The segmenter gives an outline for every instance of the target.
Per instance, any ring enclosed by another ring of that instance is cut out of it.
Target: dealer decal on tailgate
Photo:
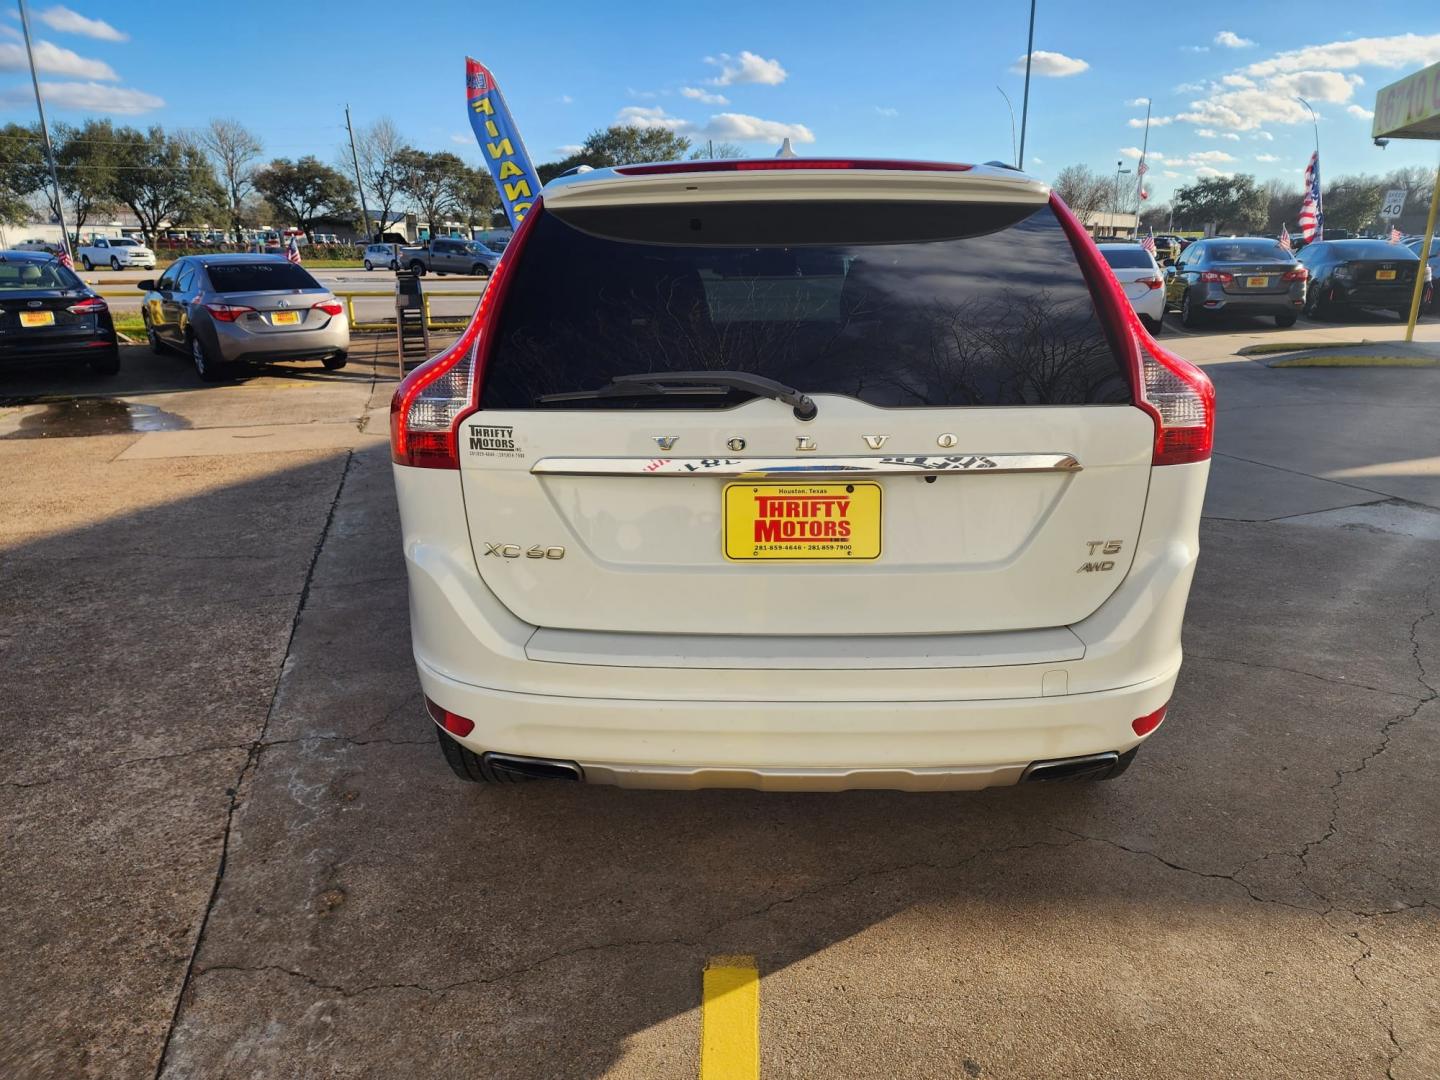
[[[731,560],[798,559],[836,559],[873,560],[881,553],[881,488],[875,483],[831,484],[769,484],[735,483],[724,488],[724,555]]]

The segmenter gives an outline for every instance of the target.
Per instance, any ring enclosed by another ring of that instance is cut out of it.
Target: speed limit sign
[[[1379,213],[1379,217],[1386,220],[1392,220],[1400,217],[1403,212],[1407,194],[1407,189],[1395,189],[1387,192],[1385,196]]]

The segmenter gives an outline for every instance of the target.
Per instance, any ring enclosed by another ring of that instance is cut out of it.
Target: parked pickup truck
[[[134,239],[97,237],[79,247],[76,253],[85,270],[93,270],[95,266],[108,264],[112,269],[131,268],[155,269],[157,260],[153,251]]]
[[[500,259],[500,254],[480,242],[461,238],[437,238],[423,242],[417,246],[401,248],[399,256],[400,265],[421,275],[431,272],[441,275],[448,273],[488,277]]]

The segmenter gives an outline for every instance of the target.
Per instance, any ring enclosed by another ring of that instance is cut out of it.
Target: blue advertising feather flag
[[[538,195],[541,185],[493,75],[487,67],[472,58],[466,57],[467,110],[472,128],[494,180],[503,205],[513,228],[518,226]]]

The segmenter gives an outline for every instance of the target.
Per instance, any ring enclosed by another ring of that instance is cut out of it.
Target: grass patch
[[[1349,354],[1328,354],[1305,356],[1271,362],[1268,366],[1273,368],[1364,367],[1431,368],[1440,366],[1440,361],[1423,356],[1396,356]]]
[[[1366,340],[1357,341],[1325,342],[1267,342],[1248,345],[1237,350],[1238,355],[1249,356],[1337,348],[1354,348],[1374,343]]]

